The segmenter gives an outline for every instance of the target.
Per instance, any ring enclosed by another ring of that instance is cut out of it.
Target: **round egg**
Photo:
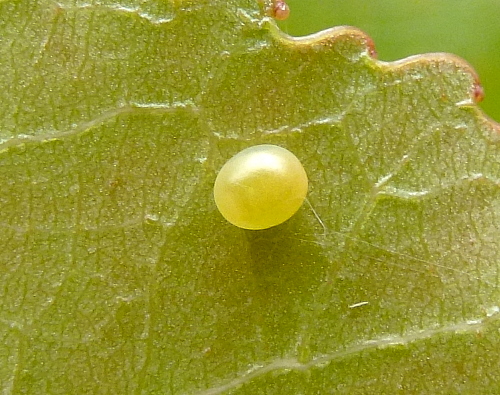
[[[286,149],[278,146],[265,144],[247,148],[232,157],[221,169],[216,179],[214,187],[214,196],[217,207],[226,220],[240,228],[256,230],[269,228],[280,224],[289,219],[301,206],[305,199],[308,188],[308,178],[303,166],[295,155]]]

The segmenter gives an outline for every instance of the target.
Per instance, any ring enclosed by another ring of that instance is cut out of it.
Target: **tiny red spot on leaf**
[[[476,82],[473,87],[473,94],[474,100],[478,103],[483,101],[485,96],[483,87],[482,86],[479,81],[476,81]]]
[[[288,18],[290,13],[290,9],[287,3],[283,1],[279,0],[277,0],[274,6],[273,13],[273,17],[278,20],[284,20]]]

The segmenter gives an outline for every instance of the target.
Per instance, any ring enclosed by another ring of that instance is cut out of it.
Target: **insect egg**
[[[221,168],[214,185],[214,197],[216,205],[224,218],[234,225],[242,228],[255,230],[269,228],[281,224],[297,212],[305,199],[308,188],[308,178],[303,166],[295,155],[286,149],[278,146],[265,144],[255,146],[245,149],[234,156]]]

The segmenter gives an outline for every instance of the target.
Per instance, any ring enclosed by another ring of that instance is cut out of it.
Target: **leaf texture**
[[[341,27],[298,39],[284,35],[253,1],[66,2],[6,0],[0,3],[0,139],[0,333],[4,347],[0,348],[0,382],[4,393],[146,393],[150,394],[287,393],[448,393],[499,388],[500,367],[497,361],[500,236],[500,129],[476,108],[477,77],[467,64],[452,55],[424,55],[389,63],[375,60],[372,40],[357,29]],[[228,224],[217,211],[211,194],[215,175],[226,160],[241,149],[264,142],[290,148],[302,161],[311,181],[308,202],[285,224],[263,231],[245,231]]]

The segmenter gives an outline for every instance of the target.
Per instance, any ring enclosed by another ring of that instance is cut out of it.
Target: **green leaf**
[[[292,35],[304,35],[337,25],[351,25],[360,28],[371,36],[376,44],[380,60],[394,60],[418,53],[435,52],[448,52],[461,56],[473,65],[480,76],[486,95],[481,107],[494,119],[500,120],[500,53],[498,50],[500,33],[500,8],[497,0],[470,1],[457,4],[456,0],[422,1],[379,0],[368,2],[364,0],[325,0],[287,0],[291,10],[290,18],[280,24],[284,31]]]
[[[7,0],[0,3],[0,93],[2,114],[0,132],[0,263],[0,332],[4,347],[0,348],[0,386],[5,393],[116,393],[277,393],[426,393],[485,392],[498,387],[499,296],[500,127],[486,120],[474,102],[478,81],[466,63],[452,56],[420,56],[389,64],[371,58],[372,40],[354,28],[339,28],[296,40],[281,33],[254,1],[63,2]],[[215,207],[211,191],[218,168],[240,149],[260,142],[286,146],[302,160],[311,181],[307,204],[287,223],[264,231],[245,231],[226,223]]]

